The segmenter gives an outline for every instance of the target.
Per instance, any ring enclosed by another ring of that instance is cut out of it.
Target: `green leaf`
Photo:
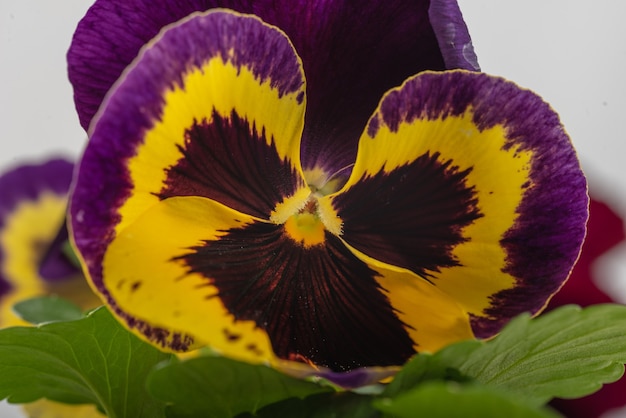
[[[83,313],[80,307],[65,299],[53,296],[45,296],[28,299],[19,302],[13,306],[14,312],[24,320],[34,324],[40,324],[48,322],[65,321],[69,321],[79,319],[83,317]]]
[[[343,392],[339,393],[326,393],[313,395],[303,399],[292,398],[276,403],[270,405],[260,410],[255,414],[245,414],[237,416],[237,418],[274,418],[278,417],[301,418],[382,418],[382,413],[371,404],[374,397],[367,395],[360,395],[349,392]]]
[[[541,409],[528,405],[508,394],[502,393],[496,389],[483,386],[471,385],[461,385],[455,382],[437,382],[433,381],[421,385],[394,398],[384,398],[374,401],[374,406],[390,416],[396,418],[413,418],[419,416],[431,418],[471,417],[488,418],[554,418],[560,416],[547,409]]]
[[[467,382],[473,379],[462,375],[458,370],[453,368],[448,365],[439,357],[424,353],[416,356],[407,363],[386,388],[382,394],[385,397],[395,397],[404,392],[413,388],[422,383],[430,381],[446,381]],[[471,342],[481,344],[477,341]]]
[[[468,342],[449,346],[434,355],[440,361],[483,384],[524,397],[536,405],[545,403],[554,397],[569,398],[581,397],[596,391],[604,384],[616,381],[622,376],[626,359],[626,306],[609,304],[592,306],[584,309],[576,306],[566,306],[532,319],[527,315],[519,316],[509,323],[496,338],[485,343]]]
[[[168,410],[168,417],[231,417],[244,412],[254,412],[266,405],[293,397],[303,397],[316,393],[331,391],[331,389],[311,382],[290,377],[268,367],[238,362],[227,358],[206,356],[192,359],[175,364],[170,364],[156,369],[149,377],[147,383],[148,389],[153,396],[172,405]]]
[[[0,330],[0,399],[8,398],[9,402],[16,403],[31,402],[43,397],[66,403],[93,403],[111,418],[128,417],[140,417],[153,418],[164,417],[164,405],[147,395],[144,384],[148,372],[157,364],[172,357],[140,340],[122,327],[105,308],[99,308],[83,318],[75,321],[50,323],[39,327],[15,327]]]

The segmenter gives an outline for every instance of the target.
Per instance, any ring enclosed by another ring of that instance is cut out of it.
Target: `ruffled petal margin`
[[[342,190],[323,199],[331,201],[342,224],[342,239],[362,257],[375,265],[410,271],[455,300],[471,314],[474,333],[481,338],[493,335],[512,317],[524,311],[538,313],[564,282],[578,256],[584,235],[588,201],[585,181],[574,150],[555,113],[536,95],[500,78],[464,71],[421,73],[385,96],[361,139],[358,156],[351,178]],[[415,318],[407,309],[398,309]]]

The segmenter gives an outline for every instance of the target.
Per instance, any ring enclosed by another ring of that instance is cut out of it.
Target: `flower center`
[[[318,214],[318,205],[316,197],[311,197],[306,203],[304,207],[288,218],[284,225],[285,230],[288,236],[305,247],[309,247],[321,244],[325,241],[325,228],[323,223]]]
[[[307,248],[323,244],[326,239],[326,231],[338,236],[342,235],[342,222],[332,204],[332,202],[324,196],[337,190],[344,180],[329,181],[329,176],[319,169],[305,171],[305,177],[308,187],[301,188],[293,195],[285,199],[275,207],[270,216],[270,221],[278,225],[283,225],[285,234],[295,242]]]
[[[296,211],[292,211],[283,215],[283,222],[276,222],[281,217],[276,215],[274,222],[283,224],[286,235],[304,247],[310,247],[323,244],[326,238],[326,230],[336,235],[341,235],[341,222],[337,216],[335,211],[330,204],[323,199],[320,201],[313,188],[312,189],[303,204],[301,203]],[[290,204],[285,207],[294,208]]]

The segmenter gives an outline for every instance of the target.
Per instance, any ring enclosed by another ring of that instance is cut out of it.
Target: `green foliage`
[[[158,363],[168,359],[170,355],[162,353],[125,330],[105,308],[99,308],[84,318],[67,322],[55,322],[36,327],[16,327],[0,330],[0,399],[8,398],[9,402],[18,403],[30,402],[45,397],[52,400],[68,403],[93,403],[110,417],[137,417],[156,418],[164,416],[162,404],[148,395],[144,388],[147,373]]]
[[[529,405],[509,394],[502,393],[495,388],[470,384],[461,385],[456,382],[443,382],[439,381],[425,383],[394,398],[385,398],[376,400],[374,405],[389,416],[395,418],[414,418],[419,410],[420,416],[432,418],[468,417],[485,418],[554,418],[560,416],[547,409],[540,409]]]
[[[14,312],[24,320],[33,324],[40,324],[48,322],[69,321],[79,319],[83,317],[83,313],[80,307],[69,301],[58,297],[38,297],[19,302],[13,306]]]
[[[416,356],[404,366],[402,370],[397,374],[392,382],[387,386],[382,394],[384,397],[391,398],[395,397],[408,390],[410,390],[425,382],[438,381],[444,381],[467,382],[472,380],[471,378],[464,376],[456,369],[445,363],[439,356],[427,354],[422,354]],[[468,341],[471,343],[481,344],[476,341]],[[468,342],[464,342],[457,345],[460,346]]]
[[[129,333],[105,308],[99,308],[84,318],[76,306],[56,298],[38,298],[17,304],[16,311],[26,319],[43,325],[36,327],[17,327],[0,330],[0,397],[16,403],[30,402],[43,397],[66,403],[93,403],[111,417],[189,418],[194,417],[238,418],[287,416],[293,418],[396,418],[420,416],[436,417],[519,417],[552,418],[558,415],[542,406],[554,397],[579,397],[590,393],[621,376],[626,358],[626,306],[603,305],[582,309],[571,305],[532,319],[527,314],[516,318],[495,338],[487,342],[467,341],[449,346],[434,354],[419,354],[407,363],[390,384],[362,388],[359,392],[335,391],[328,386],[290,377],[262,365],[250,365],[210,354],[179,362]]]
[[[148,389],[157,398],[172,405],[168,410],[168,417],[203,417],[228,418],[244,412],[254,412],[266,405],[293,397],[299,398],[317,393],[331,391],[331,389],[309,382],[287,376],[265,366],[247,364],[220,357],[201,357],[161,367],[154,371],[148,380]]]
[[[262,418],[274,418],[279,417],[302,418],[380,418],[383,416],[381,411],[375,408],[372,403],[375,397],[368,395],[361,395],[350,392],[340,392],[336,393],[324,393],[310,396],[305,399],[292,398],[268,406],[262,409],[256,414],[245,414],[237,416],[237,418],[249,418],[253,417]]]
[[[616,381],[623,375],[626,358],[626,306],[608,304],[594,306],[583,309],[576,306],[566,306],[532,319],[527,315],[518,316],[494,339],[485,343],[469,342],[453,345],[442,350],[435,355],[441,362],[484,385],[488,385],[518,396],[522,396],[535,405],[545,403],[554,397],[569,398],[581,397],[596,391],[604,384]]]

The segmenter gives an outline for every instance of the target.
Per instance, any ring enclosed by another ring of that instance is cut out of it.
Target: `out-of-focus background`
[[[577,149],[584,168],[588,175],[592,193],[612,206],[622,217],[626,216],[626,77],[622,75],[626,66],[626,3],[622,0],[527,0],[523,1],[483,0],[458,0],[470,30],[483,71],[503,76],[537,92],[557,110]],[[93,0],[0,0],[0,171],[26,160],[42,159],[52,154],[78,157],[86,140],[74,111],[71,88],[66,76],[65,54],[75,26]],[[626,302],[626,246],[621,245],[605,256],[598,267],[607,282],[601,284],[617,301]],[[19,410],[2,402],[0,409],[0,418],[22,417]],[[626,417],[625,410],[606,415],[611,418]]]

